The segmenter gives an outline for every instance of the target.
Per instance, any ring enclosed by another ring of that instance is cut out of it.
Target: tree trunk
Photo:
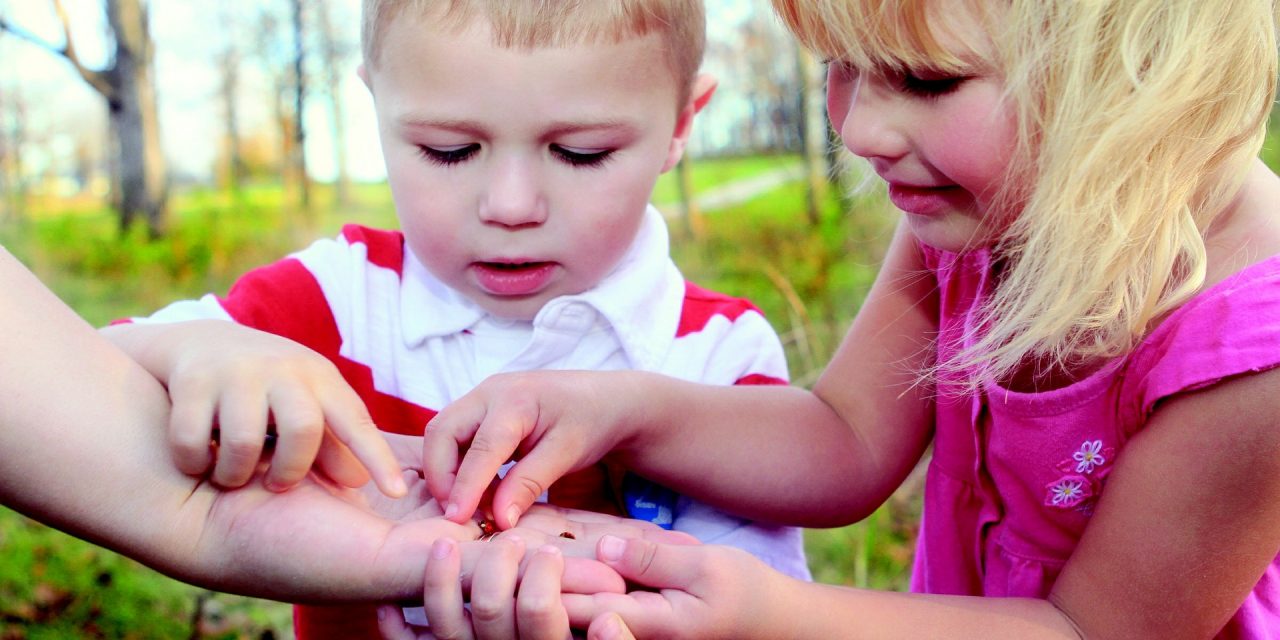
[[[305,64],[305,50],[302,0],[292,0],[292,17],[295,47],[294,66],[294,78],[295,82],[294,107],[295,118],[294,127],[294,144],[291,157],[292,167],[299,180],[300,192],[300,204],[304,211],[310,210],[310,183],[306,165],[305,148],[306,133],[304,124],[306,89]]]
[[[221,78],[219,94],[223,104],[224,128],[224,144],[226,151],[226,163],[223,169],[226,173],[225,185],[232,194],[240,194],[247,172],[242,148],[239,110],[241,56],[238,45],[233,39],[229,39],[226,47],[219,57],[218,62]],[[228,12],[222,20],[224,29],[229,32],[234,32],[233,22]]]
[[[330,104],[335,170],[335,201],[337,205],[344,206],[350,203],[350,177],[347,165],[347,148],[346,144],[345,107],[341,88],[342,84],[345,50],[334,28],[330,13],[333,4],[328,0],[322,0],[315,5],[321,46],[325,82]]]
[[[700,240],[705,234],[705,222],[700,208],[698,204],[692,178],[691,162],[687,153],[679,160],[676,169],[677,183],[684,229],[688,237],[694,240]]]
[[[7,23],[0,22],[0,27],[66,58],[85,81],[106,99],[113,142],[112,165],[112,202],[118,213],[121,227],[126,228],[139,219],[145,222],[149,235],[156,238],[163,233],[166,224],[168,187],[167,168],[160,144],[159,125],[153,71],[153,49],[146,11],[140,0],[106,0],[106,11],[112,39],[115,43],[114,60],[109,68],[98,71],[87,69],[79,59],[70,32],[68,16],[60,0],[52,0],[63,30],[65,45],[58,47],[45,43]]]
[[[824,108],[823,90],[820,76],[822,68],[808,51],[797,46],[797,62],[802,88],[802,110],[804,162],[807,180],[806,197],[807,218],[811,226],[818,226],[821,221],[821,210],[829,189],[826,157],[829,139]]]
[[[108,17],[116,42],[116,59],[108,75],[113,80],[114,96],[109,101],[109,117],[118,136],[117,152],[120,170],[120,221],[122,228],[127,228],[141,216],[152,238],[161,235],[166,227],[168,182],[167,169],[160,143],[158,112],[153,72],[153,44],[149,33],[147,12],[138,0],[107,0]]]

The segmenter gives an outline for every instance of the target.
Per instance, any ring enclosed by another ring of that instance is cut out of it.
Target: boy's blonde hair
[[[772,0],[780,16],[807,46],[864,68],[928,69],[961,74],[981,69],[1001,76],[1019,127],[1007,188],[992,209],[1018,212],[994,247],[1003,275],[984,313],[984,333],[953,362],[939,364],[939,374],[966,372],[969,386],[1003,379],[1027,361],[1060,368],[1125,354],[1137,344],[1154,320],[1181,304],[1203,285],[1206,269],[1205,230],[1230,202],[1261,147],[1275,95],[1277,67],[1276,0],[952,0]],[[951,51],[939,43],[950,11],[967,10],[986,26],[988,59],[975,63],[968,51]]]
[[[705,45],[705,12],[703,0],[362,0],[362,50],[366,66],[376,66],[382,54],[381,40],[389,23],[407,12],[419,17],[432,13],[447,28],[462,30],[478,18],[491,25],[497,46],[528,49],[596,42],[615,42],[656,32],[664,36],[666,62],[673,73],[680,91],[679,104],[684,105],[702,61]]]

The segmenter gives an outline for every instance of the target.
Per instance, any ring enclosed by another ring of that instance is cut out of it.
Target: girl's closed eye
[[[935,98],[951,93],[961,86],[971,76],[955,75],[929,70],[909,71],[886,74],[889,81],[900,91],[916,97],[929,98]]]
[[[432,163],[446,166],[458,164],[465,161],[479,151],[480,147],[479,143],[469,143],[471,144],[439,146],[417,145],[420,155]]]
[[[615,149],[586,149],[565,146],[557,144],[551,144],[549,148],[551,153],[562,161],[572,166],[594,168],[602,165],[614,154]]]

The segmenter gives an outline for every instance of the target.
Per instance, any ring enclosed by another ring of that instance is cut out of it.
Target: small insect
[[[569,539],[576,539],[576,536],[572,532],[568,531],[564,531],[559,534],[559,537]]]
[[[480,540],[486,540],[494,536],[498,533],[496,522],[488,518],[484,518],[477,521],[477,525],[479,526],[481,533]]]

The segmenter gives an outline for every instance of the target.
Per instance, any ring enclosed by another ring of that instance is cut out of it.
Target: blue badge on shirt
[[[665,487],[661,486],[634,474],[627,473],[622,482],[623,501],[629,517],[650,522],[668,530],[672,528],[674,509],[679,495]]]

